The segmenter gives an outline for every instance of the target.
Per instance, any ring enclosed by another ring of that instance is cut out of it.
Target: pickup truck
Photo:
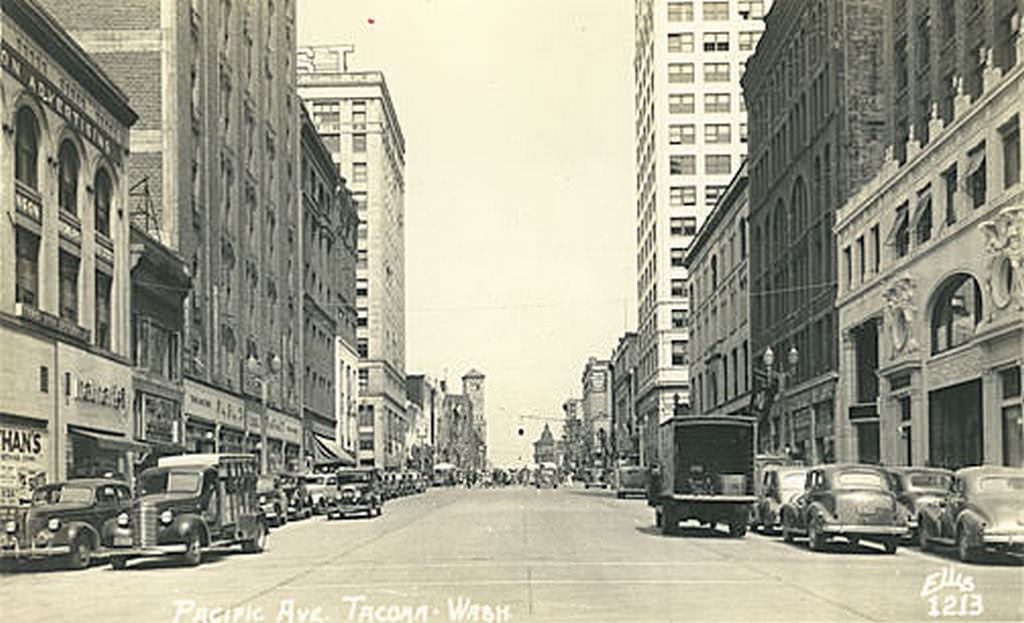
[[[675,534],[681,521],[696,520],[705,526],[715,528],[719,523],[727,524],[731,537],[741,537],[745,535],[752,506],[757,500],[753,493],[754,418],[740,415],[678,415],[661,423],[659,429],[658,462],[661,466],[657,489],[650,504],[655,507],[655,522],[664,534]]]

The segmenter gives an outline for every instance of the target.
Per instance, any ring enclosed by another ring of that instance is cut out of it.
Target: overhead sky
[[[406,237],[407,371],[447,379],[457,389],[463,373],[474,367],[485,373],[489,455],[496,464],[532,460],[532,445],[547,421],[558,436],[562,401],[580,393],[580,375],[588,356],[608,357],[624,330],[635,326],[634,200],[632,70],[633,21],[631,0],[298,0],[298,45],[353,43],[356,48],[348,68],[384,71],[406,141]]]

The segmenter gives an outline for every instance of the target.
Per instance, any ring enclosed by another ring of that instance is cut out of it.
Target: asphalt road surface
[[[652,526],[653,514],[642,500],[619,500],[606,491],[568,487],[542,490],[515,487],[489,490],[433,489],[424,494],[387,503],[382,518],[328,521],[320,516],[273,530],[266,553],[250,555],[226,551],[207,553],[200,568],[181,567],[172,559],[134,561],[124,572],[99,563],[84,571],[60,571],[36,565],[0,575],[0,619],[5,623],[44,621],[198,623],[342,623],[353,621],[785,621],[1024,620],[1024,566],[1013,560],[981,565],[960,565],[951,553],[925,554],[907,547],[890,556],[870,544],[852,548],[840,543],[824,553],[809,552],[805,543],[784,544],[781,539],[752,534],[740,540],[694,527],[675,537],[663,537]]]

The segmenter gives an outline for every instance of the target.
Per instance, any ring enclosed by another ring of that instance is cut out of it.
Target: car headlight
[[[47,527],[51,532],[55,532],[59,530],[61,523],[59,518],[51,518],[48,522]]]
[[[260,495],[259,498],[259,503],[261,504],[265,504],[267,500],[265,495]]]
[[[161,513],[160,517],[160,521],[164,524],[169,524],[173,519],[173,513],[171,509],[167,509]]]
[[[123,527],[128,526],[129,522],[129,515],[125,512],[121,512],[117,517],[117,525]]]
[[[17,527],[15,521],[11,520],[5,523],[5,532],[10,533],[16,532]]]

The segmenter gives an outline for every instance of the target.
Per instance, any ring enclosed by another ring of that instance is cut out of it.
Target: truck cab
[[[259,472],[255,457],[245,454],[193,454],[160,458],[157,466],[143,471],[140,475],[138,497],[133,504],[131,513],[120,515],[111,550],[111,566],[116,569],[123,569],[131,558],[179,554],[186,565],[197,565],[201,562],[203,550],[211,547],[238,544],[247,552],[261,552],[265,546],[267,531],[266,518],[258,505],[257,484]]]

